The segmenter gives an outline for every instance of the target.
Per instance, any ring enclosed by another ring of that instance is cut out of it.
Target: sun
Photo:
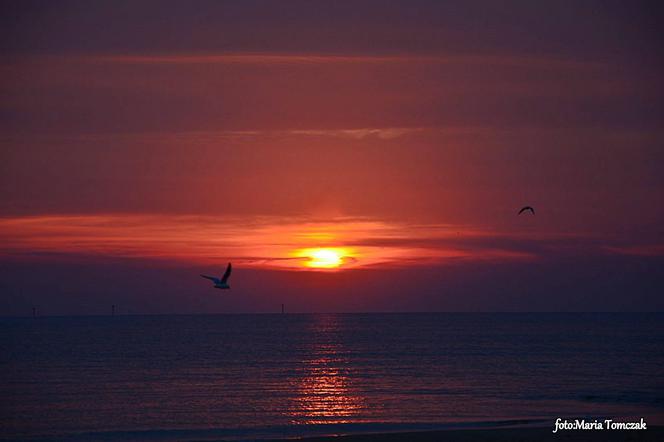
[[[342,249],[328,248],[318,248],[314,249],[309,249],[304,251],[303,255],[309,259],[304,264],[305,266],[313,268],[330,269],[340,267],[344,261],[344,252]]]

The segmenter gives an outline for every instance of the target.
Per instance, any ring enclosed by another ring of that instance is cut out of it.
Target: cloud
[[[281,133],[292,135],[312,136],[331,137],[358,139],[362,139],[370,137],[375,137],[379,139],[392,139],[407,135],[413,134],[425,130],[424,128],[390,127],[384,127],[382,128],[369,128],[347,129],[319,129],[297,130],[282,131]]]
[[[324,220],[300,216],[224,217],[204,215],[98,214],[94,215],[49,215],[6,217],[0,219],[0,239],[4,245],[0,256],[9,260],[43,260],[77,256],[81,257],[153,259],[174,262],[191,262],[220,265],[231,260],[246,267],[275,269],[304,270],[312,258],[310,251],[322,248],[333,248],[339,252],[343,268],[384,268],[433,265],[464,261],[487,262],[550,260],[567,256],[626,255],[652,257],[664,256],[664,245],[630,245],[623,242],[611,242],[597,235],[588,234],[500,231],[455,224],[399,222],[362,217],[337,217]]]
[[[640,256],[651,257],[664,256],[664,244],[650,244],[648,245],[620,246],[608,246],[604,248],[609,252],[615,254],[623,255]]]
[[[537,256],[530,250],[507,247],[494,240],[499,234],[473,230],[465,227],[441,224],[408,224],[361,218],[338,218],[326,221],[294,217],[222,218],[210,216],[177,216],[109,214],[105,215],[71,215],[33,216],[6,218],[0,219],[0,237],[5,245],[2,254],[8,259],[33,255],[42,259],[52,254],[67,254],[109,257],[142,258],[222,264],[230,259],[248,267],[267,268],[304,269],[310,258],[306,250],[335,247],[342,256],[343,268],[366,268],[440,264],[448,261],[471,260],[480,261],[531,260]],[[487,242],[478,241],[482,236]]]
[[[121,55],[63,56],[81,62],[119,64],[170,64],[174,65],[215,64],[303,64],[414,64],[455,65],[459,64],[479,66],[486,65],[535,69],[597,69],[606,68],[604,63],[570,58],[524,55],[486,55],[464,54],[445,55],[397,54],[388,55],[360,54],[295,53],[266,53],[236,52],[234,53],[186,53]]]

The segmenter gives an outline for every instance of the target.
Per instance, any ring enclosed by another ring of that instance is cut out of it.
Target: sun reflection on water
[[[344,353],[342,345],[337,338],[339,330],[336,316],[318,316],[312,327],[312,333],[318,335],[317,344],[312,348],[309,356],[303,360],[302,374],[298,379],[295,386],[296,392],[293,406],[289,412],[293,424],[338,424],[358,421],[358,417],[365,407],[363,398],[357,390],[353,388],[351,375],[347,357]]]

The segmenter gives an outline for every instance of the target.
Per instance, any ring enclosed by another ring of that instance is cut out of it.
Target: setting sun
[[[318,268],[337,268],[343,264],[344,252],[342,249],[323,248],[319,249],[310,249],[305,251],[305,256],[310,259],[304,263],[307,267]]]

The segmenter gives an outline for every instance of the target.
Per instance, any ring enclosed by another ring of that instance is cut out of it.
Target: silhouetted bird
[[[534,216],[535,212],[534,209],[530,206],[526,206],[522,208],[521,208],[518,213],[519,215],[524,212],[526,211],[530,211]]]
[[[201,276],[214,282],[214,288],[223,289],[230,289],[228,282],[232,269],[231,263],[229,262],[225,272],[221,278],[218,278],[200,274]]]

